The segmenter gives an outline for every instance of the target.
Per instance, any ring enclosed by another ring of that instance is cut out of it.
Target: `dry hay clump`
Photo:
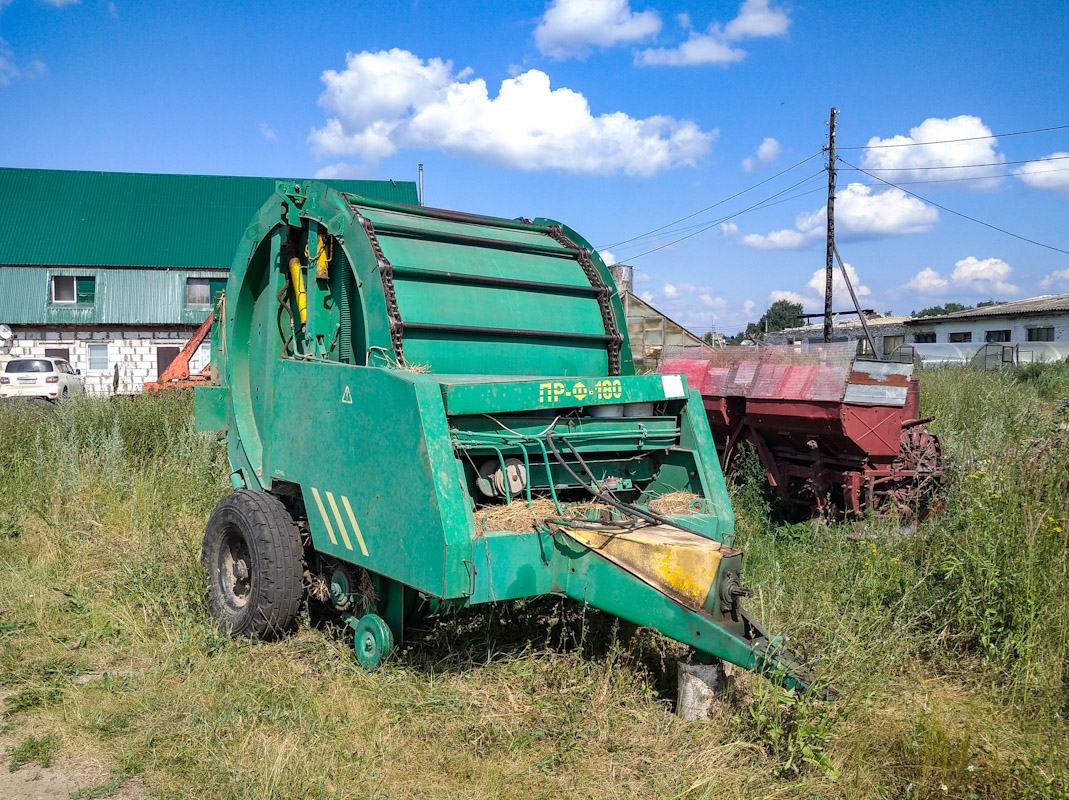
[[[699,495],[690,492],[676,491],[659,496],[650,502],[649,506],[652,511],[664,515],[693,514],[699,511],[691,505],[694,501],[700,499]]]
[[[558,513],[556,506],[551,498],[533,498],[529,506],[524,499],[515,499],[511,504],[492,505],[478,508],[474,511],[476,531],[478,535],[493,531],[502,531],[525,532],[538,530],[549,520],[575,518],[586,519],[587,510],[607,511],[611,509],[606,505],[594,502],[570,503],[563,506],[564,514]]]
[[[590,511],[610,511],[609,506],[595,502],[570,503],[563,506],[564,514],[559,514],[552,499],[545,497],[533,498],[529,506],[524,499],[517,499],[508,504],[490,505],[474,509],[474,513],[477,536],[488,532],[505,531],[522,532],[535,531],[544,526],[547,521],[558,519],[587,519]],[[650,503],[650,508],[657,513],[664,515],[697,513],[690,503],[699,498],[696,494],[685,492],[673,492],[657,498]]]

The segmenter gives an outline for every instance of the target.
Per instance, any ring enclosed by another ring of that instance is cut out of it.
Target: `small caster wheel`
[[[384,620],[376,614],[368,614],[357,620],[354,616],[346,621],[354,632],[354,649],[358,661],[366,670],[373,670],[389,655],[393,648],[394,640],[392,632]]]

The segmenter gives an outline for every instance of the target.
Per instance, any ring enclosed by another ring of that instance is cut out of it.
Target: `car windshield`
[[[6,373],[44,373],[53,372],[53,365],[48,361],[40,359],[22,359],[9,361],[6,367]]]

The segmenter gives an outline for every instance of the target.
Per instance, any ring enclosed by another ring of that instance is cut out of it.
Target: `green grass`
[[[769,628],[807,646],[813,662],[843,695],[831,704],[783,691],[746,673],[736,674],[734,700],[715,721],[687,725],[672,715],[674,665],[681,648],[646,630],[633,635],[604,615],[553,598],[489,606],[429,625],[375,673],[360,670],[345,642],[313,628],[271,645],[228,641],[209,626],[197,558],[204,520],[227,489],[225,455],[213,437],[193,431],[189,396],[73,401],[53,411],[0,405],[0,696],[5,696],[1,725],[15,741],[47,741],[73,757],[90,758],[168,798],[539,797],[749,798],[1069,797],[1064,717],[1069,711],[1069,576],[1067,568],[1069,441],[1062,398],[1069,395],[1069,369],[1050,367],[1009,375],[948,370],[924,373],[921,399],[953,458],[944,517],[907,532],[896,521],[874,519],[822,528],[780,522],[752,476],[733,485],[747,584],[758,590],[750,605]]]

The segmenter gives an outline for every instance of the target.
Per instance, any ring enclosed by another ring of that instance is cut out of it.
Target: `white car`
[[[17,398],[42,398],[54,401],[62,400],[76,394],[84,394],[84,384],[79,371],[73,369],[66,360],[58,358],[18,358],[8,361],[0,375],[0,399]]]

